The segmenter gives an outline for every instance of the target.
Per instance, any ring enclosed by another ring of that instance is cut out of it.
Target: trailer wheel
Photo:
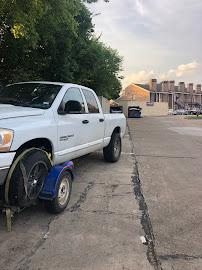
[[[109,145],[103,149],[103,151],[104,159],[109,162],[117,162],[119,159],[121,154],[122,146],[121,138],[119,133],[113,133],[110,141]]]
[[[11,205],[22,207],[28,206],[34,203],[38,197],[43,185],[45,179],[48,174],[48,172],[51,167],[51,162],[48,157],[46,153],[42,150],[38,149],[28,149],[18,157],[16,159],[11,170],[10,175],[9,183],[7,187],[8,189],[8,200]]]
[[[48,212],[56,214],[60,213],[63,211],[64,211],[68,204],[70,199],[72,188],[72,178],[71,174],[67,171],[63,171],[59,177],[59,179],[57,185],[57,189],[56,196],[53,200],[49,201],[44,201],[45,205],[46,208]]]

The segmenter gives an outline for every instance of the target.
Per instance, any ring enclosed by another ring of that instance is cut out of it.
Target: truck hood
[[[36,108],[24,107],[9,105],[4,104],[0,104],[0,120],[13,118],[24,117],[35,116],[39,115],[43,115],[44,114],[44,110]]]

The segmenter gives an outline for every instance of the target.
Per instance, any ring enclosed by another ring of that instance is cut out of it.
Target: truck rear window
[[[35,108],[46,109],[50,108],[57,95],[62,87],[61,85],[48,84],[38,83],[23,83],[21,84],[12,84],[0,89],[0,104],[9,104],[17,106],[30,107]]]
[[[87,103],[89,113],[99,113],[99,109],[98,104],[93,93],[91,91],[84,89],[82,89],[84,95]]]

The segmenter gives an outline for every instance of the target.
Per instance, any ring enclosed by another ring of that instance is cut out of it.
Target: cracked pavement
[[[137,269],[146,270],[154,269],[152,265],[148,262],[147,253],[148,247],[142,244],[140,240],[140,236],[144,235],[141,223],[142,212],[140,211],[138,202],[135,198],[133,180],[135,162],[128,133],[126,135],[123,142],[123,154],[119,162],[114,164],[107,163],[103,161],[102,153],[94,153],[75,161],[76,168],[75,170],[76,176],[73,185],[73,190],[71,199],[67,209],[64,213],[56,216],[48,214],[42,207],[33,207],[22,212],[14,218],[13,229],[11,233],[6,233],[3,224],[2,215],[0,222],[0,239],[1,243],[0,248],[0,269],[3,270],[13,269],[18,270],[34,270],[57,269],[78,270],[82,269],[91,270],[106,270]]]
[[[154,248],[156,257],[159,262],[155,269],[172,270],[198,270],[202,269],[202,254],[201,250],[202,244],[202,209],[201,205],[202,199],[201,185],[202,177],[202,120],[188,120],[181,116],[170,116],[166,117],[153,117],[134,120],[129,120],[130,130],[135,151],[138,169],[142,190],[146,203],[152,227],[152,231],[154,238]]]
[[[64,214],[54,216],[49,214],[41,207],[35,207],[25,210],[14,218],[13,232],[7,234],[4,230],[2,216],[0,222],[0,253],[0,270],[44,270],[48,269],[71,270],[117,270],[121,269],[134,270],[202,270],[201,238],[202,232],[202,209],[201,205],[202,195],[201,191],[202,161],[201,149],[202,143],[202,120],[187,120],[180,116],[167,116],[128,120],[130,134],[126,134],[123,143],[123,153],[119,162],[114,164],[105,163],[101,153],[94,153],[75,161],[76,173],[71,200]],[[141,245],[140,236],[146,236],[149,245]]]

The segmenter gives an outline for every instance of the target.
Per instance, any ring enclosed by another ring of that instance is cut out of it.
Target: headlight
[[[12,143],[13,137],[13,131],[11,130],[5,129],[1,129],[0,127],[0,152],[8,152],[10,149]]]

